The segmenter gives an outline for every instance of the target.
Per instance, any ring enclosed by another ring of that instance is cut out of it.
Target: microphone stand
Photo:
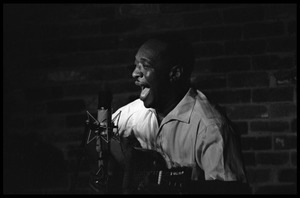
[[[119,119],[121,111],[119,112],[113,120],[109,119],[106,126],[102,126],[87,110],[87,114],[88,118],[85,121],[85,127],[81,142],[80,147],[81,152],[79,154],[76,166],[73,175],[71,179],[71,183],[69,188],[69,192],[74,192],[77,184],[79,170],[83,160],[86,154],[86,145],[93,141],[95,139],[96,143],[96,147],[95,149],[98,155],[98,171],[92,175],[92,179],[89,182],[92,189],[97,192],[103,192],[103,190],[108,193],[109,189],[108,182],[109,178],[108,171],[108,164],[107,160],[109,160],[111,155],[110,148],[110,142],[111,138],[118,138],[118,131],[115,136],[113,133],[113,129],[117,129],[117,127],[113,124],[115,119]],[[89,138],[93,132],[96,135],[92,138]],[[106,142],[107,148],[105,149],[103,144]],[[104,155],[104,150],[106,151]],[[92,121],[89,119],[92,118]]]

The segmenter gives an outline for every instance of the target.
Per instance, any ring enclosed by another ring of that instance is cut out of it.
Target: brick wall
[[[296,193],[297,150],[296,31],[296,4],[135,4],[4,4],[4,41],[3,66],[4,78],[4,109],[3,113],[4,129],[4,192],[11,193],[33,192],[42,193],[66,193],[72,181],[71,177],[76,167],[76,162],[81,151],[79,147],[84,129],[85,110],[96,113],[98,92],[105,81],[113,92],[113,106],[114,110],[137,97],[138,89],[131,79],[131,71],[136,51],[145,38],[156,33],[168,31],[184,33],[194,45],[197,60],[192,79],[193,84],[204,92],[212,100],[221,105],[240,130],[243,152],[249,181],[254,193]],[[88,176],[88,167],[85,159],[80,167],[76,192],[83,193],[92,193],[87,186]]]

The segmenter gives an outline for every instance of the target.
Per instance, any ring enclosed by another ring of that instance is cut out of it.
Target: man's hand
[[[122,150],[124,155],[124,175],[123,179],[122,190],[124,194],[132,193],[135,189],[135,188],[133,185],[133,180],[135,167],[134,154],[133,156],[134,148],[132,147],[138,146],[140,145],[138,141],[134,135],[130,135],[132,136],[124,137],[120,137],[120,141]]]

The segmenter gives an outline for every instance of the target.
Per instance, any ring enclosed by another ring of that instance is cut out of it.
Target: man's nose
[[[132,73],[132,77],[135,78],[142,77],[143,74],[142,73],[139,66],[136,66],[133,71]]]

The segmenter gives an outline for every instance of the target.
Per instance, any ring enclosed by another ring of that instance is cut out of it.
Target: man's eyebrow
[[[154,62],[150,59],[144,58],[141,58],[141,62],[144,63],[152,64]]]
[[[146,63],[151,64],[154,62],[149,59],[145,58],[141,58],[140,61],[136,59],[135,58],[134,64],[143,63],[141,64]]]

